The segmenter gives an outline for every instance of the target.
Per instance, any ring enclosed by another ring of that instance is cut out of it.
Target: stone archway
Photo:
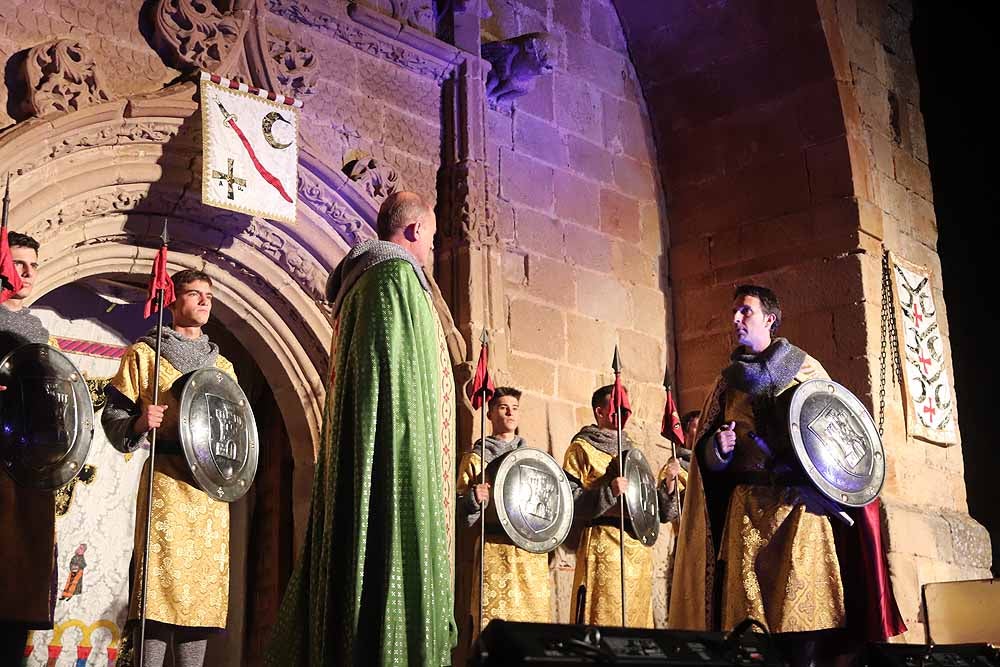
[[[210,273],[215,283],[218,317],[253,355],[269,382],[288,428],[295,459],[294,493],[296,525],[303,521],[308,508],[315,449],[320,425],[331,329],[322,296],[327,274],[355,240],[370,236],[374,208],[344,174],[332,171],[307,153],[300,156],[299,219],[293,226],[204,207],[200,202],[200,125],[194,84],[182,83],[153,94],[118,100],[19,124],[0,138],[0,168],[12,173],[10,228],[30,234],[41,242],[44,269],[36,287],[36,298],[62,285],[92,275],[114,272],[148,275],[164,218],[169,219],[170,269],[197,268]]]

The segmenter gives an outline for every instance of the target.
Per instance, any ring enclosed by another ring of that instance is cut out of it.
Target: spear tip
[[[622,366],[620,358],[619,349],[618,345],[616,343],[612,364],[612,368],[615,372],[617,374],[621,372]]]
[[[487,329],[484,327],[481,334],[480,341],[482,345],[487,346],[489,345],[489,335]]]
[[[163,225],[161,234],[160,238],[163,245],[168,245],[169,240],[168,231],[168,218],[165,216],[163,220]]]

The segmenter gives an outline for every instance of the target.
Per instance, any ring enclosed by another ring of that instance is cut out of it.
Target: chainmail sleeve
[[[106,390],[107,402],[102,414],[101,423],[110,442],[115,449],[124,453],[131,453],[147,442],[146,434],[136,434],[133,427],[140,414],[138,406],[114,387],[108,386]]]

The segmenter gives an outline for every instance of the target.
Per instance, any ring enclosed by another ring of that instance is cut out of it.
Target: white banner
[[[202,71],[200,85],[203,132],[202,200],[204,204],[270,219],[294,223],[296,215],[297,147],[300,101],[251,87]]]
[[[948,347],[937,321],[937,311],[933,296],[929,271],[890,252],[895,301],[899,351],[904,378],[904,402],[908,433],[916,437],[941,444],[955,444],[958,440],[954,400],[949,378]]]

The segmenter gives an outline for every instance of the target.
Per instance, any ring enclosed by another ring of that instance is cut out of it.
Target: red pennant
[[[23,285],[20,275],[17,269],[14,265],[9,245],[7,227],[3,227],[0,233],[0,303],[5,301],[22,289]]]
[[[148,318],[152,313],[157,312],[156,303],[157,290],[163,289],[163,306],[166,307],[175,301],[175,294],[173,282],[167,271],[167,246],[162,244],[155,258],[148,288],[148,295],[144,310],[144,317]]]
[[[679,446],[685,445],[685,438],[681,421],[673,395],[672,388],[667,387],[667,396],[661,428],[661,435],[666,438],[672,441]]]
[[[617,420],[620,408],[621,418],[621,428],[624,429],[632,411],[630,404],[627,390],[621,383],[620,374],[616,374],[613,388],[611,396],[611,420],[613,425],[617,426]]]
[[[489,402],[495,392],[495,386],[488,370],[488,345],[484,344],[481,348],[475,376],[469,384],[467,388],[467,395],[471,400],[474,409],[480,409],[484,404]]]

